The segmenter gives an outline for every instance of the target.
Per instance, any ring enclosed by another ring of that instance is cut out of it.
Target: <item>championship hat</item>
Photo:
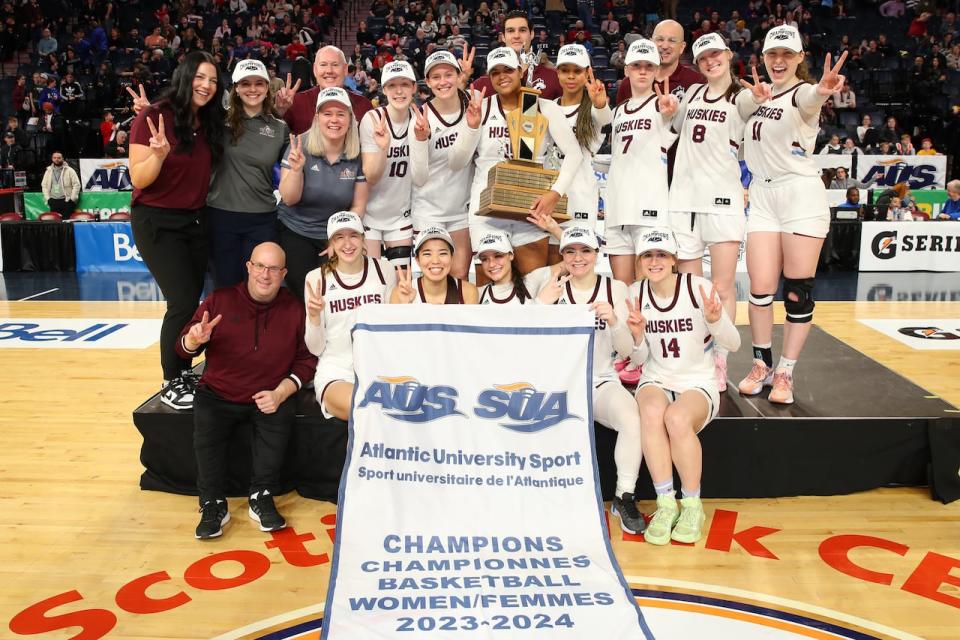
[[[360,234],[364,234],[364,227],[360,218],[357,214],[349,211],[341,211],[333,214],[328,220],[327,225],[327,234],[328,238],[332,238],[338,232],[344,230],[353,230]]]
[[[477,245],[477,254],[478,256],[484,252],[491,251],[502,253],[509,253],[513,252],[513,248],[507,234],[498,231],[488,233],[481,237]]]
[[[677,242],[671,230],[664,228],[651,228],[642,234],[637,244],[636,255],[641,255],[649,251],[656,250],[661,250],[676,256],[678,253],[678,247]]]
[[[381,85],[386,86],[392,80],[399,78],[408,79],[416,84],[416,78],[412,67],[407,61],[394,61],[387,64],[382,71],[381,80]]]
[[[789,25],[782,25],[769,30],[764,41],[762,52],[765,53],[769,50],[779,48],[784,48],[794,52],[799,53],[803,51],[803,46],[801,37],[797,28]]]
[[[414,255],[418,254],[421,247],[428,241],[432,239],[440,239],[444,241],[449,245],[451,252],[455,251],[455,246],[451,236],[444,227],[434,225],[423,229],[417,236],[414,248]]]
[[[701,54],[708,51],[723,50],[730,50],[724,39],[718,32],[712,32],[704,35],[697,39],[693,44],[692,50],[694,62],[696,62]]]
[[[578,44],[568,44],[561,47],[557,55],[556,66],[558,67],[563,64],[571,64],[580,68],[584,69],[591,66],[591,60],[586,48]]]
[[[488,54],[486,60],[487,68],[488,72],[496,66],[503,65],[511,69],[518,69],[520,66],[520,60],[516,52],[509,47],[503,46],[492,50]]]
[[[424,75],[426,76],[433,67],[442,64],[451,65],[459,74],[460,67],[456,58],[451,52],[444,50],[438,50],[428,56],[425,62],[424,69]]]
[[[266,67],[262,61],[251,59],[246,59],[238,63],[232,74],[232,82],[235,84],[248,77],[260,77],[269,83],[270,79]]]
[[[625,57],[624,64],[627,65],[637,62],[648,62],[656,66],[660,66],[660,58],[659,53],[654,43],[650,40],[641,38],[634,41],[630,44]]]
[[[591,229],[576,226],[572,226],[565,229],[560,239],[559,250],[562,251],[567,247],[573,245],[582,245],[594,250],[599,250],[599,243],[595,232]]]
[[[349,97],[347,93],[344,89],[337,87],[332,87],[321,90],[318,95],[316,103],[316,111],[319,111],[324,104],[330,102],[336,102],[352,111],[352,105]]]

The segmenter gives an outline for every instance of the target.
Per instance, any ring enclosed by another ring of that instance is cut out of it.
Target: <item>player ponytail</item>
[[[577,141],[582,149],[589,152],[591,151],[590,146],[596,134],[596,128],[592,112],[593,104],[587,91],[582,89],[582,95],[580,104],[578,108],[577,117],[574,129]]]
[[[729,103],[733,103],[736,96],[743,88],[739,83],[739,80],[733,71],[732,66],[730,72],[730,83],[723,95],[722,98]]]
[[[525,304],[526,300],[531,299],[532,297],[525,284],[525,275],[517,267],[515,263],[511,263],[511,279],[515,295],[521,304]]]
[[[810,72],[805,58],[799,64],[796,71],[796,76],[801,80],[807,83],[812,84],[817,84],[817,82],[812,76]]]

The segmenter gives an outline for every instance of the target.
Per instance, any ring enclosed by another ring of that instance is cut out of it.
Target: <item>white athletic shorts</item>
[[[414,234],[425,228],[432,226],[441,226],[449,233],[453,233],[470,227],[467,216],[453,220],[434,219],[427,217],[419,217],[415,216],[413,222]]]
[[[471,216],[470,233],[472,242],[476,243],[488,233],[496,231],[507,233],[513,247],[518,247],[545,239],[549,234],[531,223],[525,221],[503,219],[486,216]],[[478,248],[474,243],[473,250],[475,253]]]
[[[328,386],[335,382],[342,381],[350,384],[354,384],[356,377],[355,373],[352,369],[331,363],[325,364],[321,363],[316,370],[314,381],[314,386],[316,397],[324,417],[328,419],[335,417],[328,410],[323,398]]]
[[[820,238],[825,238],[829,230],[830,222],[830,212],[825,189],[822,180],[818,177],[802,176],[790,176],[769,182],[755,177],[751,183],[749,190],[749,211],[747,219],[747,233],[760,232],[776,232],[797,234]]]
[[[670,403],[675,402],[684,391],[696,391],[702,394],[708,403],[708,414],[705,422],[696,429],[697,434],[701,431],[718,415],[720,406],[720,395],[715,382],[701,386],[693,386],[683,389],[668,389],[656,381],[641,375],[641,378],[636,389],[635,396],[646,386],[653,386],[661,390],[665,395]]]
[[[618,225],[616,226],[605,226],[604,233],[604,242],[607,254],[612,256],[631,255],[636,255],[636,250],[642,234],[650,229],[650,227],[639,225]]]
[[[715,243],[730,242],[742,242],[745,233],[746,219],[744,215],[735,215],[708,213],[670,212],[670,219],[671,228],[677,240],[679,253],[678,257],[683,260],[699,258],[703,256],[707,247]]]
[[[386,242],[412,241],[413,235],[413,225],[409,224],[402,228],[390,230],[383,230],[366,226],[367,220],[364,218],[365,239]]]

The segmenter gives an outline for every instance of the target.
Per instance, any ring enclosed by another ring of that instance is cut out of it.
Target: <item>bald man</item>
[[[317,86],[298,93],[288,84],[277,93],[276,107],[294,134],[303,133],[311,127],[315,113],[317,96],[322,89],[333,87],[343,88],[348,68],[347,60],[340,49],[332,45],[318,49],[313,66],[313,71]],[[356,122],[360,122],[366,112],[372,109],[372,103],[364,96],[348,91]]]
[[[694,84],[707,82],[705,78],[699,71],[680,63],[680,58],[686,46],[683,26],[674,20],[663,20],[656,25],[651,39],[656,45],[661,59],[661,63],[656,76],[655,85],[662,91],[664,87],[664,80],[669,79],[670,91],[681,101],[687,88]],[[629,81],[622,79],[619,86],[616,99],[617,105],[633,97]]]
[[[194,438],[201,519],[194,536],[199,540],[222,536],[222,527],[230,518],[224,486],[227,467],[227,450],[234,430],[245,423],[253,426],[251,474],[248,515],[265,532],[285,528],[286,521],[276,508],[273,497],[280,490],[279,478],[295,415],[295,395],[304,382],[313,379],[317,361],[304,344],[306,312],[297,298],[282,286],[286,272],[284,250],[272,241],[256,245],[246,265],[248,279],[233,286],[217,289],[205,299],[182,331],[177,344],[178,355],[190,360],[205,352],[206,366],[193,398]]]

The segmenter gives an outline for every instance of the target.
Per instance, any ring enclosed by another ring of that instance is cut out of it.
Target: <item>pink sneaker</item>
[[[769,402],[783,404],[790,404],[794,403],[792,374],[782,371],[777,371],[773,377],[773,387],[768,397]]]
[[[628,366],[631,362],[629,358],[617,358],[614,362],[614,367],[615,371],[619,372]]]
[[[619,377],[622,383],[627,386],[636,386],[639,382],[642,372],[642,366],[635,368],[624,368],[619,371]]]
[[[728,372],[726,359],[718,354],[715,358],[715,374],[718,390],[720,392],[725,392],[727,389],[727,378]]]
[[[764,386],[769,386],[773,384],[773,370],[765,364],[762,360],[754,359],[753,363],[753,367],[746,377],[738,384],[739,392],[744,395],[756,395],[760,393]]]

